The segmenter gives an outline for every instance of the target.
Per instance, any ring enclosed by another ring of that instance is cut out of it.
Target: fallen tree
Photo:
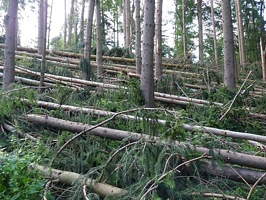
[[[31,164],[29,167],[30,170],[37,170],[41,173],[47,178],[54,180],[56,180],[60,182],[68,185],[72,185],[76,184],[85,185],[89,188],[91,189],[102,197],[119,195],[125,193],[126,191],[122,189],[105,183],[97,182],[94,179],[88,178],[84,175],[77,174],[77,173],[59,170],[46,167],[34,164]]]
[[[133,142],[141,140],[148,141],[152,140],[157,141],[163,141],[157,137],[152,137],[148,135],[137,133],[113,129],[100,127],[96,127],[76,122],[68,121],[52,117],[32,114],[26,116],[26,119],[30,122],[37,124],[51,127],[72,132],[80,132],[84,131],[91,129],[91,131],[87,134],[90,134],[104,138],[116,140],[123,140],[127,139],[128,141]],[[234,152],[230,150],[218,149],[210,149],[203,147],[191,145],[183,142],[173,141],[164,141],[164,144],[173,145],[190,148],[191,149],[207,155],[213,155],[219,159],[220,159],[227,163],[236,164],[243,166],[259,169],[266,169],[266,158],[242,153]]]

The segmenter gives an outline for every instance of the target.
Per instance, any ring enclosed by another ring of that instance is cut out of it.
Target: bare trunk
[[[47,42],[47,49],[51,48],[50,47],[50,36],[51,26],[52,18],[53,4],[53,0],[52,1],[50,6],[49,21],[48,29]]]
[[[240,0],[236,0],[235,2],[236,6],[237,14],[238,32],[239,49],[240,59],[240,64],[243,65],[246,63],[246,57],[245,53],[246,55],[244,40],[243,23],[242,17],[242,13],[241,4]]]
[[[66,0],[64,0],[64,19],[65,17],[64,22],[64,49],[66,49],[67,41],[67,20],[66,5]]]
[[[43,44],[44,45],[43,41],[44,37],[44,25],[43,21],[44,21],[43,0],[40,0],[39,3],[39,10],[38,14],[39,12],[38,23],[38,53],[41,54],[42,54],[44,48]]]
[[[157,0],[156,13],[156,22],[155,26],[156,44],[155,52],[156,50],[155,59],[155,77],[156,79],[160,79],[162,75],[162,8],[163,0]]]
[[[141,61],[142,63],[141,58],[141,31],[140,22],[141,24],[140,19],[140,0],[136,0],[135,2],[136,8],[136,22],[135,20],[136,24],[135,26],[136,28],[136,43],[135,47],[136,57],[136,70],[137,74],[141,74]]]
[[[80,25],[80,32],[79,36],[80,44],[83,45],[84,43],[84,16],[85,4],[85,0],[82,0],[81,14]]]
[[[127,14],[126,16],[126,6],[127,0],[124,0],[123,3],[123,31],[124,35],[123,33],[124,39],[124,48],[127,48],[126,43],[127,45],[127,41],[126,38],[127,40],[126,29],[126,22],[127,24],[126,18]]]
[[[143,42],[143,47],[141,77],[141,88],[142,92],[145,102],[146,107],[155,107],[154,92],[154,75],[153,64],[154,42],[154,18],[155,0],[145,0],[144,9],[144,21]]]
[[[3,88],[3,90],[7,90],[10,85],[11,84],[15,82],[15,59],[16,39],[16,34],[17,36],[16,29],[17,16],[18,8],[18,0],[11,0],[13,1],[9,1],[8,8],[8,12],[5,18],[6,33],[5,34],[6,37],[5,42],[5,49],[4,56],[5,54],[4,67]]]
[[[40,0],[41,5],[43,14],[43,18],[42,16],[43,21],[41,22],[43,27],[43,37],[42,44],[43,48],[41,53],[42,55],[41,67],[40,80],[40,91],[41,93],[44,92],[44,83],[45,67],[46,48],[46,42],[47,26],[47,9],[48,5],[47,0]]]
[[[129,54],[131,51],[131,47],[130,49],[131,43],[131,13],[130,4],[130,0],[126,0],[126,44],[125,46]]]
[[[214,56],[215,64],[218,65],[218,50],[217,46],[216,31],[215,22],[214,13],[213,0],[209,0],[211,1],[211,9],[212,23],[213,33],[214,49]]]
[[[86,33],[86,38],[85,47],[84,54],[85,52],[84,60],[85,62],[83,67],[82,68],[82,78],[85,80],[89,80],[91,75],[91,69],[90,62],[92,42],[92,33],[93,19],[95,3],[95,0],[90,0],[89,5],[88,15],[88,19]]]
[[[184,61],[186,60],[187,52],[187,38],[186,33],[187,35],[186,26],[186,0],[182,0],[182,21],[183,37],[183,53]]]
[[[74,48],[75,52],[77,52],[77,48],[78,36],[78,9],[77,0],[75,0],[74,5],[74,14],[73,12],[74,19],[73,17],[74,21],[73,19],[74,23]]]
[[[72,41],[72,32],[74,20],[74,4],[75,0],[71,0],[71,6],[69,15],[68,30],[68,39],[67,44],[70,48]]]
[[[202,0],[198,0],[197,8],[198,12],[198,21],[199,33],[198,37],[199,35],[199,61],[202,62],[203,60],[203,31],[202,16]]]
[[[96,0],[96,11],[97,29],[97,50],[96,54],[97,70],[97,75],[100,80],[103,78],[103,67],[102,50],[102,33],[101,16],[101,9],[100,0]]]
[[[223,31],[224,43],[223,41],[224,49],[224,83],[228,90],[233,91],[234,91],[236,82],[235,78],[236,74],[235,67],[236,69],[235,62],[234,42],[233,33],[232,18],[231,11],[231,7],[230,0],[223,0],[222,3],[222,9],[223,27]]]

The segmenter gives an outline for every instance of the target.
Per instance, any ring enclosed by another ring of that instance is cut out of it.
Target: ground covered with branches
[[[251,73],[249,77],[243,76],[236,91],[232,93],[222,86],[220,72],[208,73],[208,67],[194,64],[189,67],[183,65],[183,71],[201,75],[196,78],[177,75],[166,74],[156,83],[157,99],[155,109],[144,109],[139,79],[127,76],[122,72],[107,74],[104,83],[115,84],[116,88],[84,85],[57,80],[49,81],[54,86],[48,86],[41,95],[37,87],[17,83],[9,91],[0,93],[1,148],[0,163],[0,199],[147,199],[261,199],[265,199],[265,167],[253,163],[257,160],[263,164],[265,155],[264,137],[256,137],[265,135],[265,98],[264,84],[257,80],[256,73]],[[78,71],[52,64],[45,73],[75,77],[79,75]],[[38,72],[38,60],[17,59],[17,65]],[[163,97],[158,93],[194,98],[194,102],[184,103],[184,99],[180,100]],[[221,131],[220,135],[213,131],[209,127],[221,130],[230,130],[229,134],[237,134],[237,137],[226,137],[227,133]],[[25,72],[21,77],[38,80],[38,77]],[[254,140],[245,138],[245,133],[254,134]],[[193,88],[188,85],[202,85],[202,88]],[[51,107],[52,103],[59,107]],[[38,117],[43,123],[37,122]]]

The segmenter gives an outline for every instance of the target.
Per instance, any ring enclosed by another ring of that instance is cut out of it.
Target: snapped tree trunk
[[[141,86],[142,94],[144,98],[146,107],[155,107],[154,92],[154,75],[153,64],[154,42],[154,18],[155,0],[145,0],[144,9],[144,21],[143,42],[142,62],[141,77]]]
[[[222,0],[222,10],[223,28],[223,32],[224,60],[224,83],[228,90],[233,91],[235,88],[236,81],[235,77],[236,77],[235,55],[234,48],[233,27],[232,22],[231,7],[230,0]]]
[[[16,34],[17,36],[16,29],[17,16],[18,8],[18,0],[11,0],[13,1],[9,1],[8,8],[8,12],[6,16],[5,17],[5,24],[6,28],[5,37],[6,37],[5,42],[5,49],[4,56],[5,54],[4,65],[4,69],[3,86],[3,90],[7,90],[10,85],[11,84],[15,82],[15,59],[16,39]]]

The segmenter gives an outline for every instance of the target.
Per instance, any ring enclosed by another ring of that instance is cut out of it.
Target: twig
[[[247,200],[243,198],[242,198],[229,195],[222,194],[212,193],[202,193],[204,194],[198,193],[191,193],[194,195],[203,195],[205,197],[209,197],[220,198],[224,199],[237,200]]]
[[[237,97],[240,93],[242,90],[242,89],[246,82],[252,72],[253,71],[250,71],[243,83],[239,89],[237,93],[234,97],[230,105],[229,106],[229,107],[225,113],[223,114],[219,120],[220,121],[223,119],[230,110]]]
[[[84,185],[83,186],[83,195],[85,200],[91,200],[87,197],[87,193],[86,188],[88,186]]]
[[[192,162],[205,158],[210,158],[210,156],[207,156],[205,152],[204,154],[198,157],[184,162],[178,165],[178,166],[171,170],[161,175],[150,187],[147,192],[145,192],[143,196],[139,199],[142,200],[143,200],[148,193],[153,190],[157,188],[158,187],[158,183],[163,179],[169,174],[173,172],[180,171],[177,169]]]
[[[251,187],[247,181],[235,170],[236,169],[231,166],[231,165],[227,165],[238,175],[249,188],[251,188]]]
[[[47,198],[46,197],[50,186],[52,182],[52,180],[50,180],[46,182],[44,191],[42,200],[47,200]]]
[[[248,194],[247,199],[248,200],[251,198],[251,195],[253,191],[259,182],[266,176],[266,171],[254,184],[251,188]]]

